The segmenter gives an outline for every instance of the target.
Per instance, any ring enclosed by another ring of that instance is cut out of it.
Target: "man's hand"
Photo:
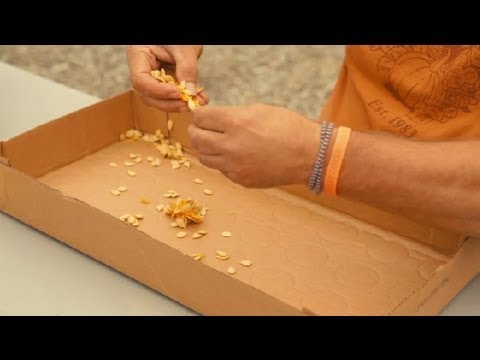
[[[185,102],[180,99],[180,92],[174,85],[161,83],[152,77],[150,72],[161,67],[169,68],[174,67],[176,77],[178,82],[185,81],[187,89],[194,95],[197,93],[198,59],[201,55],[203,50],[202,46],[151,45],[153,46],[129,46],[127,50],[127,54],[132,84],[135,90],[142,94],[143,99],[147,105],[156,107],[164,111],[173,112],[180,112],[189,111]],[[208,103],[208,97],[204,90],[199,94],[201,106]]]
[[[217,169],[234,182],[247,187],[264,188],[290,184],[307,184],[319,149],[320,139],[320,126],[299,114],[280,107],[264,105],[251,105],[243,107],[213,107],[196,109],[193,113],[193,124],[189,127],[188,132],[192,146],[198,153],[199,160],[206,166]]]

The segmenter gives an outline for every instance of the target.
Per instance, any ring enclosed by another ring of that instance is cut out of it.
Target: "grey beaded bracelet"
[[[323,189],[323,184],[322,180],[323,174],[325,157],[332,134],[334,126],[334,124],[323,121],[321,125],[321,140],[320,149],[315,163],[312,172],[310,179],[309,184],[310,189],[315,191],[316,194],[319,194]]]
[[[321,162],[322,164],[322,153],[321,149],[326,130],[327,124],[325,121],[322,121],[321,126],[320,145],[320,149],[313,167],[309,182],[309,187],[312,192],[315,188],[315,187],[319,173],[320,172],[322,171]]]

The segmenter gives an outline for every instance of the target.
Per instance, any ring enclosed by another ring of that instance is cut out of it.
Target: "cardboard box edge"
[[[416,290],[392,311],[390,315],[418,315],[422,316],[429,315],[438,315],[462,290],[480,271],[480,239],[469,237],[460,248],[453,258],[446,264],[439,267],[436,272],[432,275],[422,287]]]
[[[164,276],[174,276],[165,271],[162,275],[162,281],[154,284],[143,276],[130,266],[125,266],[121,259],[103,259],[98,253],[98,249],[91,251],[84,246],[76,244],[62,236],[54,235],[58,230],[53,229],[47,225],[35,225],[17,213],[9,204],[5,202],[5,206],[0,208],[4,212],[17,219],[23,223],[36,229],[103,264],[168,297],[184,306],[206,315],[261,315],[258,303],[262,303],[263,309],[267,308],[271,311],[270,315],[305,315],[302,311],[260,290],[249,284],[244,283],[224,273],[196,261],[164,242],[157,240],[146,234],[133,228],[122,229],[122,233],[132,232],[131,238],[141,238],[144,245],[148,243],[159,251],[168,252],[169,258],[174,252],[177,262],[185,261],[191,269],[198,268],[189,272],[198,271],[209,274],[205,279],[205,285],[213,281],[226,281],[230,284],[234,284],[237,289],[247,298],[252,297],[256,300],[251,303],[253,307],[248,311],[240,309],[229,312],[217,312],[215,306],[211,306],[207,309],[193,305],[183,297],[177,297],[170,291],[161,288],[164,280]],[[16,169],[0,165],[0,180],[4,179],[5,194],[8,194],[8,186],[5,181],[7,171],[11,177],[17,180],[21,179],[29,183],[29,187],[26,191],[34,189],[37,194],[39,188],[47,189],[52,202],[59,200],[55,198],[60,196],[62,203],[77,207],[83,207],[96,216],[107,217],[112,220],[118,219],[80,200],[66,196],[59,191]],[[39,212],[34,218],[42,219],[46,216],[56,216],[52,213]],[[148,269],[148,265],[139,261],[140,270]],[[128,225],[120,223],[106,226],[115,228]],[[237,294],[227,294],[231,299],[244,297]],[[93,227],[85,227],[87,231],[94,233],[98,231]],[[29,207],[29,214],[35,210]],[[91,235],[90,240],[97,237]],[[42,223],[43,220],[36,220]],[[25,204],[21,207],[25,209]]]
[[[92,149],[85,145],[84,137],[78,136],[74,132],[70,137],[76,140],[69,143],[67,141],[67,146],[72,145],[63,153],[57,149],[48,153],[54,155],[58,153],[64,154],[62,156],[58,155],[54,162],[54,166],[50,167],[44,165],[44,162],[37,158],[48,146],[49,142],[45,142],[46,135],[59,134],[64,129],[67,123],[71,124],[72,118],[81,118],[83,123],[91,124],[86,128],[91,130],[95,125],[91,125],[96,123],[91,119],[91,114],[98,113],[99,109],[103,111],[117,102],[122,104],[127,109],[132,110],[130,90],[119,94],[60,116],[38,125],[26,131],[16,135],[1,143],[3,157],[7,158],[10,165],[31,175],[37,177],[73,162],[93,152],[98,150],[98,146],[102,146],[115,140],[118,140],[117,136],[121,134],[110,135],[111,139],[98,135],[98,144]],[[32,146],[33,140],[39,141],[43,146],[39,150],[33,149],[28,149],[34,154],[26,158],[18,149],[23,146]],[[102,125],[114,123],[120,127],[124,124],[127,126],[125,122],[112,118],[104,117],[105,121]],[[76,155],[72,155],[71,149],[77,149]],[[134,118],[125,114],[124,119]],[[65,136],[59,136],[62,140],[67,139]],[[83,147],[79,153],[77,147]],[[80,124],[76,123],[78,128]],[[124,101],[128,101],[127,105]]]
[[[8,159],[3,156],[4,152],[3,148],[4,146],[4,142],[2,141],[0,141],[0,164],[7,165],[5,166],[10,166],[10,163]]]

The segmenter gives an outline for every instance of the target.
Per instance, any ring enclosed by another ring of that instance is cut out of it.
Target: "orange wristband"
[[[351,133],[351,129],[346,127],[339,127],[338,129],[336,138],[333,147],[328,166],[326,172],[324,182],[324,189],[325,193],[333,196],[337,196],[337,187],[339,176],[344,159],[346,151],[347,145],[348,145]]]

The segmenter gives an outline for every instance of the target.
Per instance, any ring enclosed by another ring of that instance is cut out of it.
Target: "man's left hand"
[[[192,147],[197,151],[198,157],[202,164],[220,171],[234,182],[246,187],[257,188],[267,188],[291,184],[307,184],[319,149],[320,137],[320,126],[297,113],[281,107],[257,104],[248,106],[230,107],[208,107],[196,109],[193,113],[193,124],[189,127],[188,132]]]

